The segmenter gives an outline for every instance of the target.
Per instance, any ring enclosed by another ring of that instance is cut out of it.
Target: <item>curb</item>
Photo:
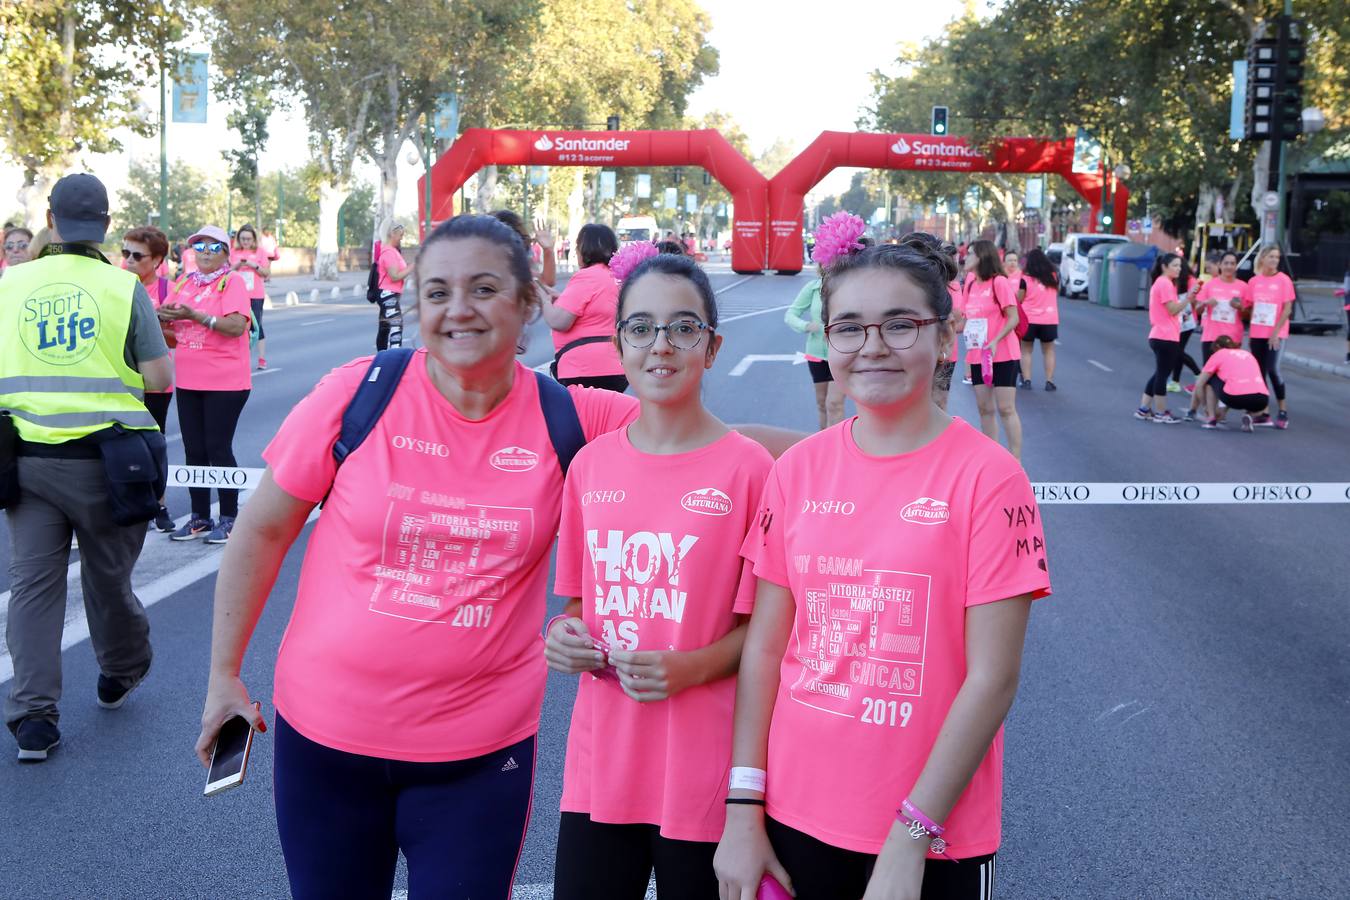
[[[1334,364],[1299,354],[1285,353],[1282,360],[1300,367],[1325,372],[1346,378],[1350,378],[1350,364]]]

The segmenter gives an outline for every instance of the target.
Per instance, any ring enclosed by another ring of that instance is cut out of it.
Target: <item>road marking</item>
[[[1103,371],[1108,372],[1114,371],[1109,367],[1097,361],[1092,359],[1087,359],[1088,363],[1098,368]]]
[[[256,370],[252,373],[252,377],[256,378],[282,371],[282,367],[271,367],[261,370]]]
[[[1141,715],[1149,711],[1151,707],[1146,706],[1141,709],[1133,713],[1120,722],[1121,727],[1132,719]]]
[[[300,323],[300,327],[307,327],[319,324],[322,324],[336,320],[332,317],[323,317]]]
[[[1096,721],[1100,722],[1104,719],[1118,712],[1131,706],[1135,705],[1139,702],[1137,700],[1119,704],[1109,710],[1104,712],[1097,717]]]
[[[773,312],[778,312],[787,309],[790,304],[783,305],[774,307],[736,315],[719,321],[719,326],[732,322],[751,317]]]
[[[750,275],[714,291],[714,295],[720,295],[752,280],[760,276],[754,275]]]
[[[798,352],[793,354],[770,354],[766,355],[756,354],[750,354],[743,357],[728,374],[733,377],[743,376],[755,362],[778,361],[789,362],[796,366],[807,362],[804,353]]]

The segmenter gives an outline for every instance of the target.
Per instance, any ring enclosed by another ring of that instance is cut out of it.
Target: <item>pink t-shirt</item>
[[[1174,315],[1167,311],[1166,304],[1177,302],[1178,296],[1175,283],[1169,276],[1161,275],[1154,282],[1150,290],[1149,311],[1149,319],[1151,326],[1148,338],[1180,342],[1180,311]]]
[[[259,247],[269,261],[278,259],[278,246],[275,237],[265,234],[259,238]]]
[[[966,675],[966,608],[1026,594],[1039,598],[1050,594],[1042,524],[1028,478],[1013,456],[958,418],[924,449],[894,457],[870,457],[855,445],[851,418],[790,448],[777,462],[766,483],[760,527],[747,538],[743,552],[760,578],[790,588],[795,601],[794,623],[781,669],[768,744],[767,812],[772,818],[838,848],[878,854],[894,821],[896,809],[917,780]],[[996,852],[1001,838],[1002,728],[945,823],[951,856],[963,858]]]
[[[658,456],[636,450],[622,429],[596,439],[577,456],[567,478],[558,546],[555,594],[582,598],[582,616],[590,633],[623,650],[696,650],[715,642],[736,627],[735,614],[750,614],[758,581],[737,551],[758,515],[764,480],[774,461],[761,445],[733,431],[702,450]],[[568,737],[561,810],[587,813],[596,822],[657,824],[663,837],[712,843],[720,839],[725,822],[725,793],[730,764],[736,677],[688,689],[662,702],[640,703],[626,696],[616,680],[582,675]]]
[[[1240,349],[1218,349],[1205,364],[1202,371],[1211,373],[1224,383],[1224,393],[1234,396],[1255,394],[1268,395],[1268,391],[1257,360],[1250,352]]]
[[[196,251],[189,247],[185,247],[181,252],[181,260],[183,268],[183,274],[189,274],[198,270],[196,259]]]
[[[236,268],[236,275],[244,284],[249,299],[265,299],[266,293],[263,276],[257,271],[250,267]],[[245,260],[250,260],[261,266],[265,266],[270,262],[264,250],[258,248],[246,250],[236,248],[231,251],[229,262],[233,269],[236,263]]]
[[[165,303],[170,295],[172,285],[164,276],[158,276],[154,284],[146,287],[153,306],[157,310]],[[163,394],[172,393],[173,386],[172,384],[163,391],[154,391],[146,390],[145,394]],[[173,358],[174,348],[169,348],[169,354],[171,359]]]
[[[981,362],[984,347],[1007,322],[1005,309],[1016,306],[1015,293],[1009,280],[1003,276],[996,276],[988,281],[982,281],[972,274],[966,285],[963,311],[967,319],[963,332],[966,342],[968,363],[977,364]],[[994,363],[1021,359],[1019,341],[1014,329],[1009,332],[994,350]]]
[[[251,373],[248,331],[237,337],[228,337],[202,324],[188,320],[179,320],[172,323],[177,342],[174,358],[175,386],[181,389],[227,391],[249,390],[251,386]],[[251,321],[251,307],[243,282],[236,273],[231,272],[206,285],[195,285],[190,277],[182,278],[175,286],[167,303],[183,305],[217,318],[236,313]]]
[[[1232,307],[1230,301],[1235,299],[1247,306],[1249,292],[1246,283],[1237,279],[1229,283],[1218,277],[1208,280],[1200,289],[1196,300],[1202,304],[1211,299],[1217,301],[1214,306],[1202,306],[1202,342],[1212,342],[1225,334],[1240,344],[1243,339],[1244,326],[1238,309]]]
[[[395,280],[390,277],[390,271],[402,271],[407,265],[398,248],[391,245],[386,245],[381,249],[378,259],[379,265],[378,290],[402,294],[405,280]]]
[[[614,337],[619,288],[607,265],[597,264],[582,269],[573,275],[555,303],[557,307],[577,316],[571,330],[552,332],[555,351],[580,338],[597,336],[610,338]],[[624,374],[620,358],[611,341],[590,343],[570,350],[559,360],[558,373],[559,378],[593,377]]]
[[[546,429],[533,372],[517,362],[511,392],[489,415],[475,422],[462,417],[429,380],[426,351],[418,349],[386,411],[364,443],[338,469],[331,455],[343,412],[368,368],[369,358],[356,360],[331,372],[294,408],[263,455],[284,492],[315,503],[332,489],[306,550],[293,611],[277,659],[274,701],[279,712],[303,735],[330,748],[382,758],[424,762],[473,758],[535,734],[546,680],[541,641],[549,557],[559,519],[563,478]],[[575,388],[570,391],[588,439],[620,427],[636,417],[637,401],[613,392]]]
[[[1030,277],[1024,277],[1025,291],[1022,307],[1030,324],[1058,324],[1058,293],[1056,286],[1047,286],[1038,280]]]
[[[1284,272],[1277,272],[1274,276],[1254,275],[1248,283],[1248,304],[1251,308],[1251,323],[1250,334],[1251,338],[1266,339],[1271,337],[1284,305],[1295,302],[1295,286]],[[1282,339],[1288,337],[1290,332],[1289,322],[1285,321],[1278,336]]]

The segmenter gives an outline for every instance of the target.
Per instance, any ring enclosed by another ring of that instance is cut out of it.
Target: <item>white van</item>
[[[1089,268],[1088,252],[1094,247],[1104,243],[1128,243],[1128,238],[1122,235],[1098,233],[1070,233],[1065,236],[1063,243],[1063,252],[1059,268],[1061,293],[1068,296],[1086,295],[1087,291]]]
[[[615,231],[621,245],[634,242],[655,240],[659,235],[656,219],[651,216],[633,216],[620,218]]]

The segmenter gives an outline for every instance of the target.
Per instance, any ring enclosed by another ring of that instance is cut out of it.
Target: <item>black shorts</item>
[[[1022,342],[1033,343],[1038,340],[1045,342],[1053,342],[1057,340],[1058,330],[1058,324],[1044,324],[1030,323],[1026,332],[1021,338]]]
[[[808,359],[807,363],[813,383],[818,384],[832,382],[833,380],[832,374],[827,361],[819,361]]]
[[[994,362],[992,368],[992,387],[1015,388],[1020,370],[1020,362],[1016,360],[1008,360],[1008,361]],[[971,366],[973,384],[978,387],[984,386],[982,365],[974,362]]]
[[[1210,383],[1215,391],[1218,398],[1228,408],[1252,413],[1259,412],[1267,408],[1269,404],[1269,395],[1259,393],[1235,395],[1227,393],[1223,380],[1211,375]]]

